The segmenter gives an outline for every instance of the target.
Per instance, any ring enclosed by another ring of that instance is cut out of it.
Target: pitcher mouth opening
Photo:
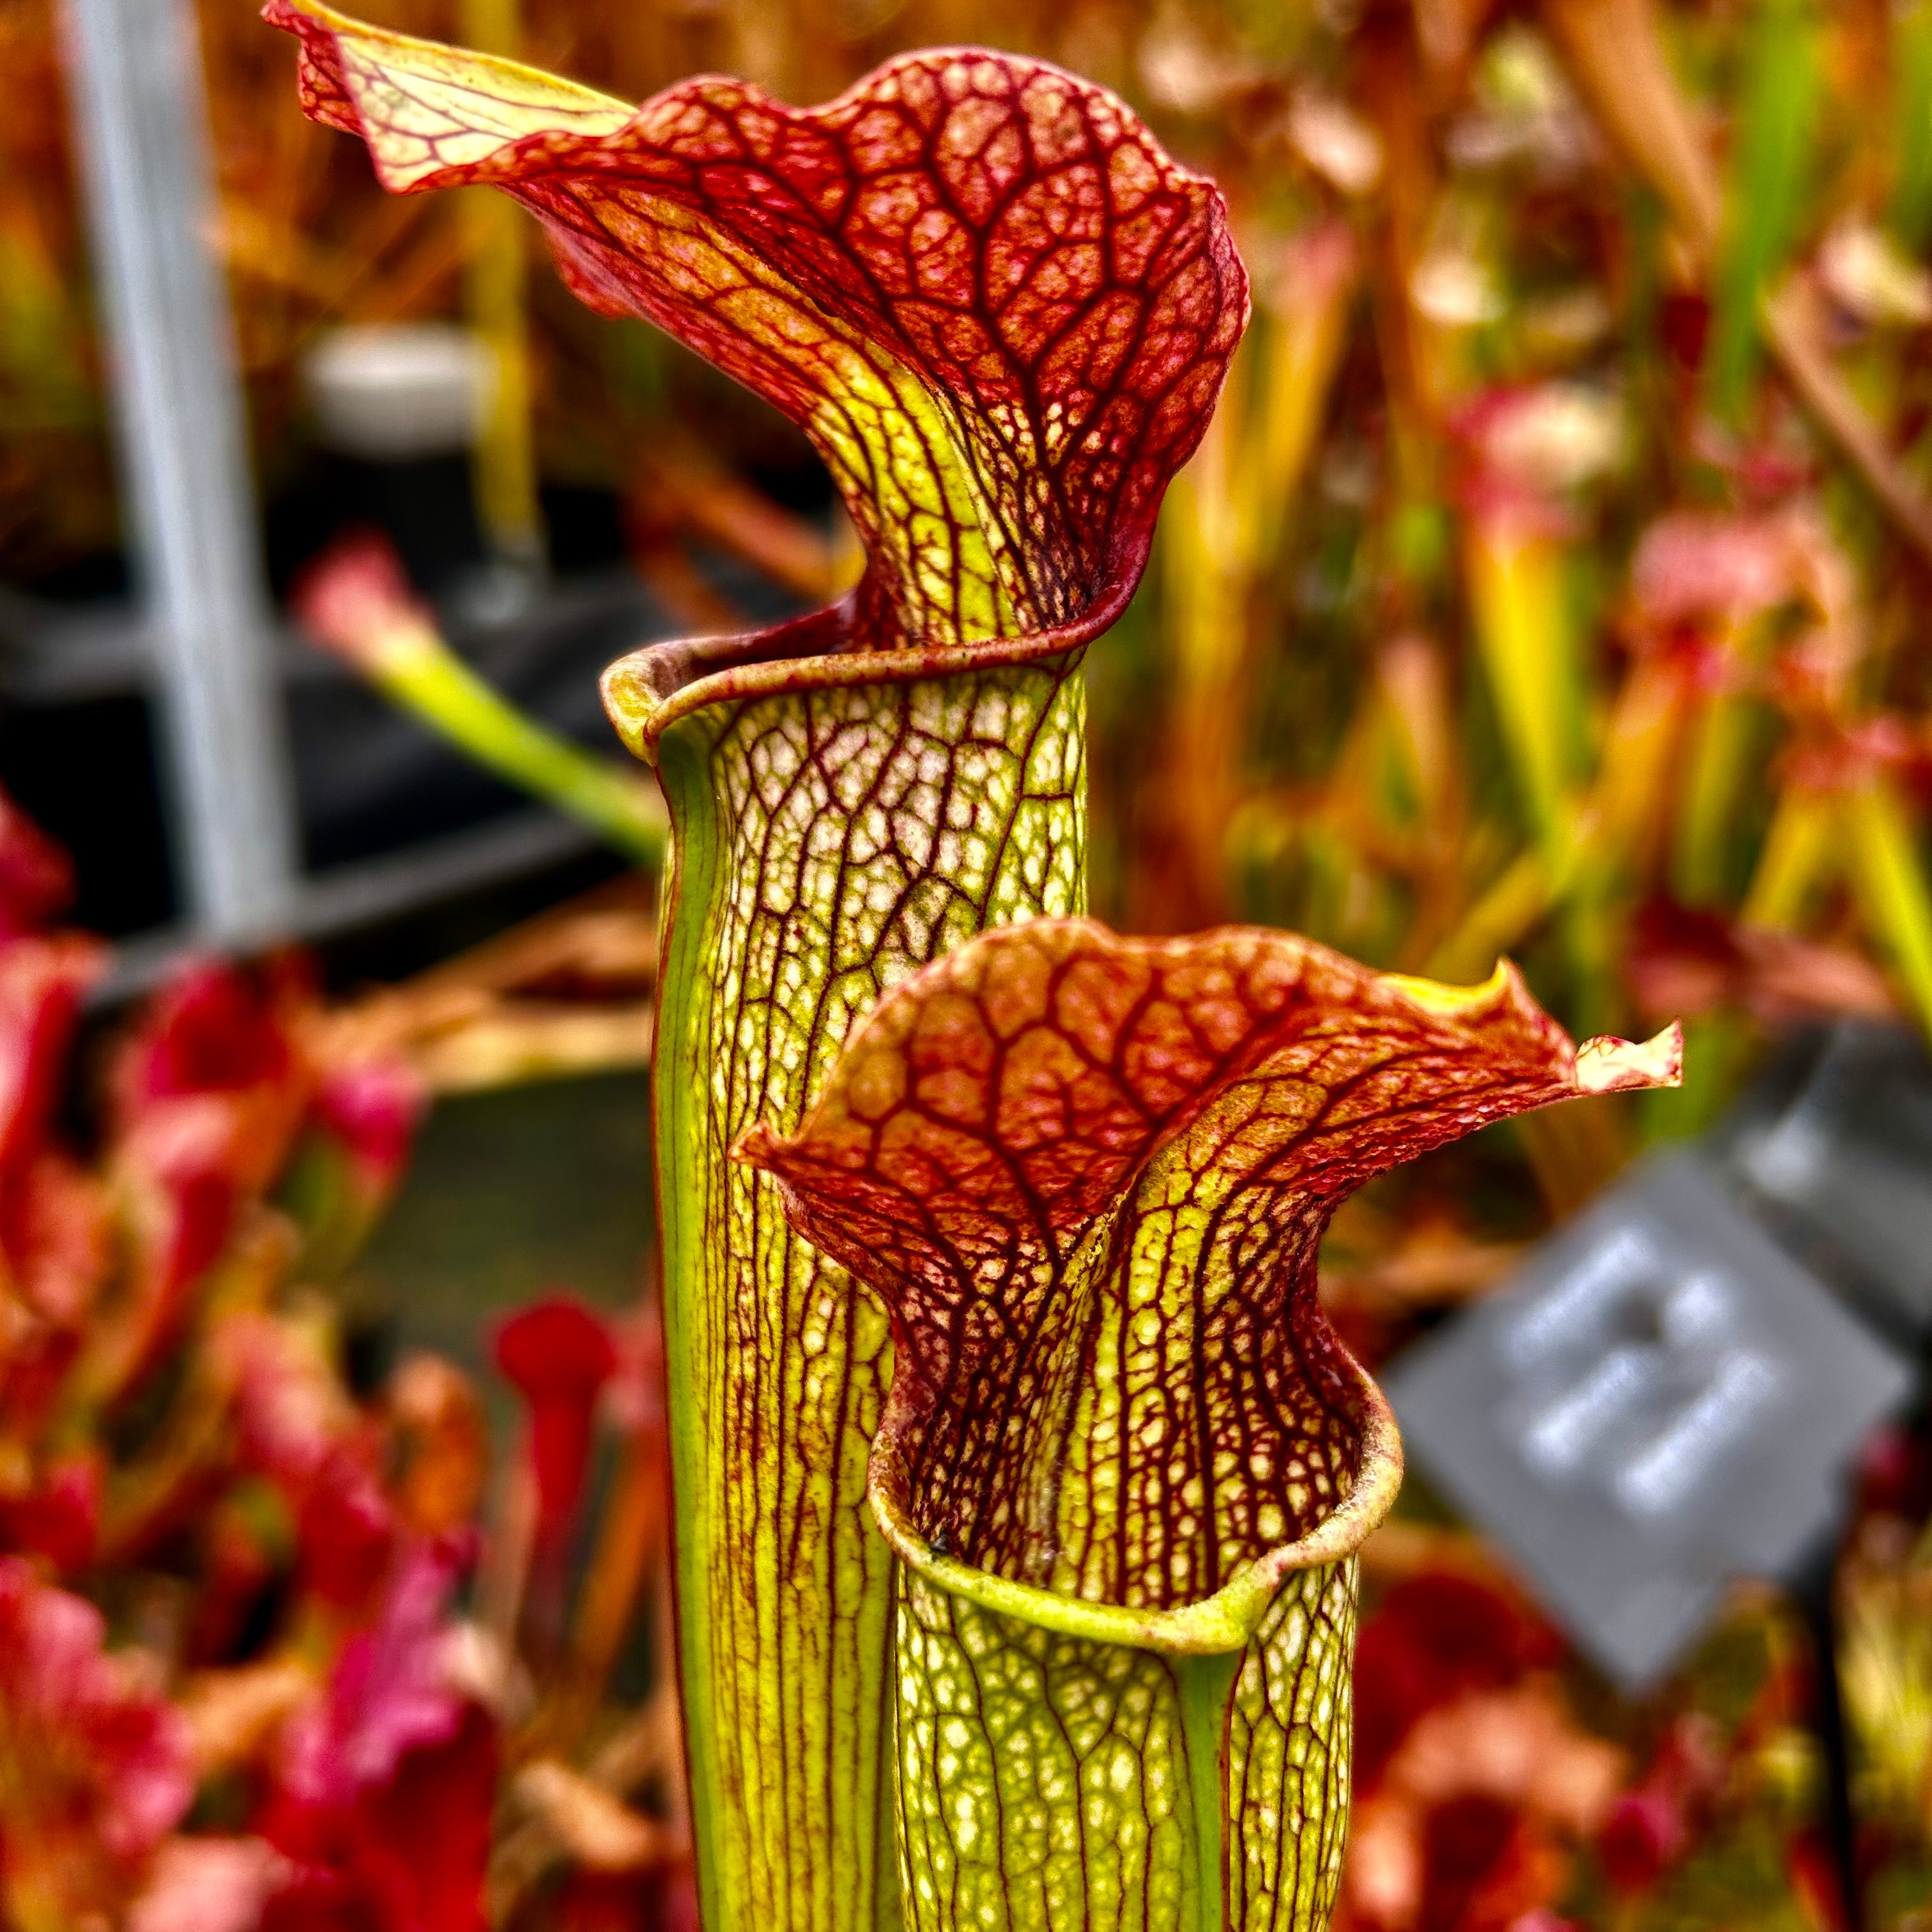
[[[905,645],[887,650],[853,649],[863,583],[838,602],[772,627],[709,637],[652,643],[616,660],[602,675],[601,688],[605,712],[627,747],[640,759],[655,764],[658,740],[669,726],[710,706],[779,694],[867,685],[896,685],[1043,662],[1077,653],[1120,620],[1138,583],[1150,543],[1150,531],[1138,538],[1135,556],[1107,573],[1100,595],[1076,618],[1050,628],[944,645]]]
[[[1243,1649],[1250,1640],[1286,1581],[1293,1574],[1340,1561],[1353,1553],[1389,1514],[1401,1485],[1404,1465],[1399,1430],[1386,1398],[1366,1370],[1337,1341],[1334,1358],[1346,1377],[1355,1405],[1355,1463],[1346,1494],[1302,1536],[1251,1556],[1212,1594],[1172,1608],[1156,1610],[1088,1600],[1004,1576],[935,1549],[917,1523],[912,1499],[913,1474],[905,1439],[916,1424],[908,1382],[896,1378],[870,1454],[867,1496],[876,1523],[898,1558],[912,1571],[945,1592],[988,1610],[1068,1635],[1108,1644],[1183,1654],[1215,1654]]]

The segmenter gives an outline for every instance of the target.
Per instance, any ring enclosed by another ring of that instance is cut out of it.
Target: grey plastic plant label
[[[1677,1155],[1646,1165],[1544,1245],[1508,1288],[1406,1352],[1384,1379],[1411,1453],[1426,1474],[1509,1554],[1580,1648],[1625,1689],[1639,1689],[1667,1670],[1703,1630],[1730,1579],[1786,1575],[1827,1532],[1840,1508],[1845,1475],[1862,1438],[1906,1397],[1912,1372],[1815,1277],[1773,1242],[1695,1156]]]

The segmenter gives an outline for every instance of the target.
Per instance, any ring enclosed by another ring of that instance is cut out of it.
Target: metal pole
[[[137,577],[156,650],[176,825],[174,838],[197,929],[218,943],[242,946],[272,936],[289,913],[296,872],[297,839],[284,711],[272,658],[272,626],[261,573],[232,320],[208,242],[217,206],[206,136],[206,96],[192,0],[63,0],[70,84],[90,214]]]

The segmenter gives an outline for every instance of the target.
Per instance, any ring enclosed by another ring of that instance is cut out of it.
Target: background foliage
[[[1330,1306],[1371,1360],[1503,1274],[1520,1247],[1649,1143],[1707,1125],[1790,1025],[1844,1012],[1932,1020],[1932,908],[1925,885],[1932,536],[1932,8],[1922,4],[1336,0],[1074,0],[1049,10],[1004,0],[546,0],[520,23],[527,58],[627,97],[706,68],[750,74],[794,101],[822,98],[897,49],[970,38],[1048,56],[1120,90],[1178,153],[1224,184],[1256,284],[1258,313],[1208,443],[1173,490],[1143,593],[1092,660],[1096,910],[1132,930],[1182,930],[1231,916],[1293,927],[1381,966],[1474,978],[1504,950],[1576,1034],[1690,1023],[1684,1090],[1538,1118],[1370,1191],[1339,1223],[1326,1259]],[[1747,1594],[1690,1671],[1642,1708],[1594,1684],[1478,1546],[1415,1490],[1370,1552],[1351,1922],[1392,1928],[1828,1924],[1799,1628],[1772,1593]],[[590,318],[538,267],[526,282],[536,446],[560,564],[579,535],[556,504],[592,502],[680,622],[720,628],[735,613],[688,557],[693,540],[730,550],[794,596],[818,595],[848,562],[802,446],[777,419],[646,328]],[[382,196],[359,152],[293,111],[291,46],[238,0],[201,7],[232,290],[272,538],[308,449],[298,360],[332,323],[476,313],[486,230],[460,198]],[[62,596],[112,580],[118,529],[50,0],[0,2],[0,581]],[[498,1606],[489,1692],[444,1708],[428,1750],[487,1712],[507,1765],[489,1898],[501,1916],[543,1910],[594,1923],[676,1922],[661,1706],[627,1731],[610,1656],[585,1680],[540,1568],[533,1626]],[[1925,1445],[1904,1435],[1876,1449],[1840,1572],[1871,1922],[1904,1924],[1932,1907],[1932,1694]],[[177,1696],[192,1670],[260,1669],[292,1646],[333,1683],[357,1630],[387,1630],[371,1592],[311,1615],[298,1544],[244,1483],[208,1504],[194,1556],[158,1559],[214,1601],[231,1549],[285,1577],[274,1616],[250,1636],[157,1643]],[[414,32],[499,44],[519,26],[502,1],[368,0],[370,17]],[[253,1799],[220,1764],[190,1823],[230,1837],[288,1783],[261,1759]],[[75,1564],[123,1638],[158,1628],[98,1550]],[[634,1596],[653,1529],[639,1502],[605,1557]],[[34,1437],[14,1488],[29,1498],[79,1450]],[[165,1441],[130,1426],[88,1449],[104,1468]],[[374,1853],[334,1813],[337,1865]],[[307,1475],[248,1473],[301,1505]],[[0,1618],[32,1608],[25,1581],[0,1585]],[[368,1411],[401,1428],[396,1383]],[[102,1885],[136,1889],[110,1846]],[[275,1317],[307,1347],[301,1304]]]

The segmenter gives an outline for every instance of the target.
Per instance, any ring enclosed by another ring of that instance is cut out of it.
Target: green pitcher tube
[[[857,1926],[897,1922],[896,1862],[886,1807],[892,1555],[864,1508],[867,1456],[891,1378],[892,1343],[884,1311],[788,1227],[774,1191],[728,1152],[757,1120],[800,1120],[852,1028],[884,989],[983,926],[1083,907],[1084,689],[1076,651],[1050,660],[894,684],[849,684],[693,705],[654,742],[672,819],[653,1094],[657,1144],[667,1150],[660,1199],[686,1738],[706,1926]]]

